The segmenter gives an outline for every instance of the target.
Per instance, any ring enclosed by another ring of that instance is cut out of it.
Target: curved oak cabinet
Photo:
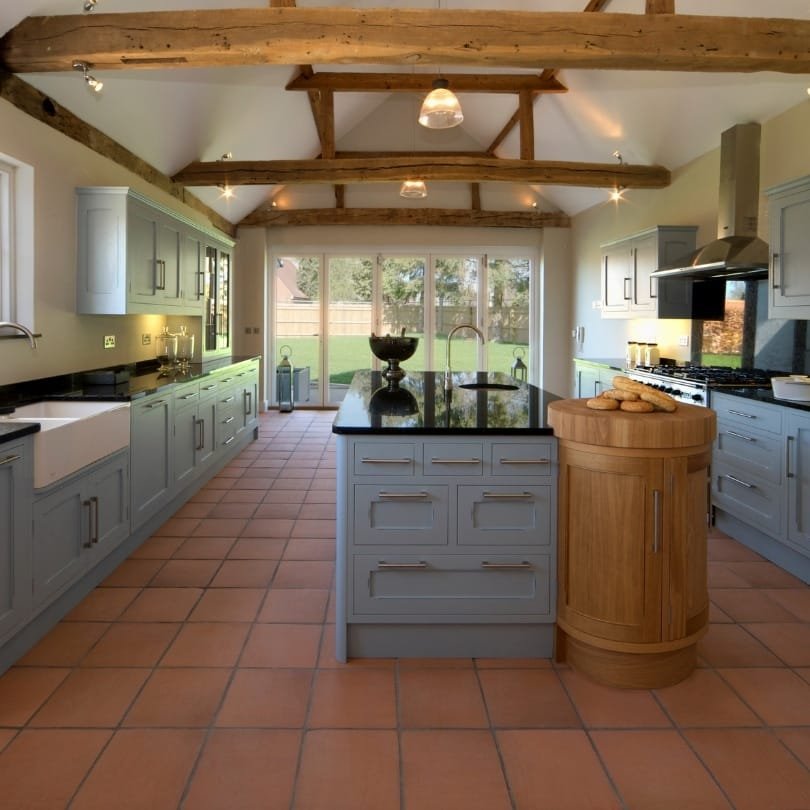
[[[555,655],[596,680],[613,686],[645,688],[666,686],[684,679],[695,667],[697,642],[706,630],[709,608],[707,582],[707,529],[709,469],[717,419],[710,409],[680,404],[675,413],[640,414],[588,410],[583,399],[550,403],[547,417],[559,441],[558,560],[557,633]]]

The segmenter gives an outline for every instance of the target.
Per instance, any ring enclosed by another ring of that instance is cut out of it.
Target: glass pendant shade
[[[410,198],[425,198],[427,195],[427,190],[424,181],[420,180],[404,180],[399,191],[401,197]]]
[[[423,102],[418,119],[419,123],[427,128],[434,129],[442,129],[449,128],[459,125],[463,120],[463,114],[458,99],[453,92],[448,89],[448,82],[443,79],[437,79],[433,84],[434,89],[427,95]]]

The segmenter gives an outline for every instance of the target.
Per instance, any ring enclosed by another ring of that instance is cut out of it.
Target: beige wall
[[[687,360],[691,349],[678,346],[678,336],[690,334],[690,321],[645,319],[623,320],[601,319],[599,310],[593,308],[593,302],[600,299],[600,244],[630,235],[657,225],[698,225],[697,242],[701,244],[716,237],[716,226],[719,174],[719,147],[673,173],[671,187],[655,191],[629,190],[621,203],[606,202],[575,217],[572,224],[572,290],[571,325],[585,327],[584,346],[572,345],[571,354],[597,358],[623,358],[626,340],[658,341],[662,355]],[[760,184],[762,192],[775,185],[810,174],[810,150],[806,147],[810,133],[810,100],[805,102],[762,125]],[[761,195],[759,235],[768,240],[767,199]]]
[[[124,169],[26,115],[7,102],[0,100],[0,151],[34,167],[35,221],[35,323],[37,332],[42,333],[38,348],[32,352],[25,340],[0,340],[0,385],[94,368],[153,358],[154,346],[142,346],[141,334],[158,334],[166,319],[161,316],[84,316],[75,314],[76,256],[76,209],[74,189],[78,186],[109,185],[131,186],[150,198],[204,225],[204,217]],[[103,335],[116,335],[116,349],[103,350]]]

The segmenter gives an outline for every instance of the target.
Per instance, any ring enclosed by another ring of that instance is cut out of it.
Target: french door
[[[361,254],[287,254],[274,257],[271,299],[272,325],[269,367],[272,371],[285,353],[294,367],[294,396],[297,406],[325,407],[341,403],[355,370],[381,367],[367,345],[370,333],[419,337],[417,352],[404,365],[406,370],[444,370],[447,360],[447,338],[455,326],[474,325],[485,337],[483,344],[472,330],[459,330],[453,338],[452,368],[458,371],[489,370],[509,373],[517,356],[531,369],[530,355],[532,264],[528,257],[505,255],[501,257],[459,254],[391,253],[383,255]],[[270,402],[276,402],[275,373],[270,373]]]

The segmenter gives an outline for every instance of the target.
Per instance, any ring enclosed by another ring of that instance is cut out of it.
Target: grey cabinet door
[[[91,515],[92,555],[91,564],[105,557],[129,536],[129,454],[125,452],[116,455],[89,475],[85,497],[91,501]]]
[[[201,429],[198,418],[198,408],[196,403],[175,409],[174,420],[173,453],[174,481],[180,485],[184,485],[195,476],[196,464]]]
[[[155,395],[131,406],[132,425],[131,440],[131,517],[133,528],[137,528],[172,498],[173,427],[173,412],[171,394],[163,396]]]
[[[459,546],[549,546],[552,540],[551,529],[553,508],[552,499],[553,488],[549,485],[534,485],[515,484],[492,486],[462,485],[458,487],[458,536],[457,541]]]
[[[32,600],[31,583],[32,560],[31,541],[31,520],[33,477],[31,464],[32,450],[30,444],[26,442],[4,444],[0,449],[0,638],[4,637],[22,623],[30,613]]]
[[[199,405],[198,422],[198,440],[195,463],[199,468],[213,460],[216,447],[216,397],[209,397],[202,399]]]
[[[424,486],[392,483],[381,485],[354,485],[354,544],[359,545],[446,545],[448,541],[448,516],[450,507],[448,485]]]
[[[810,218],[810,188],[805,187],[783,195],[774,196],[769,205],[771,259],[769,313],[769,318],[790,318],[805,319],[810,318],[810,275],[807,271],[807,264],[810,257],[810,229],[806,226]]]
[[[158,278],[156,259],[157,224],[155,212],[134,200],[127,200],[127,256],[128,300],[140,303],[154,303]]]
[[[92,547],[91,526],[92,503],[85,498],[83,490],[84,482],[80,479],[70,481],[49,494],[37,500],[34,505],[33,578],[33,598],[35,607],[44,604],[79,577],[86,570],[87,560],[85,552]]]
[[[788,539],[806,554],[810,555],[810,415],[792,413],[787,417],[788,457]]]

